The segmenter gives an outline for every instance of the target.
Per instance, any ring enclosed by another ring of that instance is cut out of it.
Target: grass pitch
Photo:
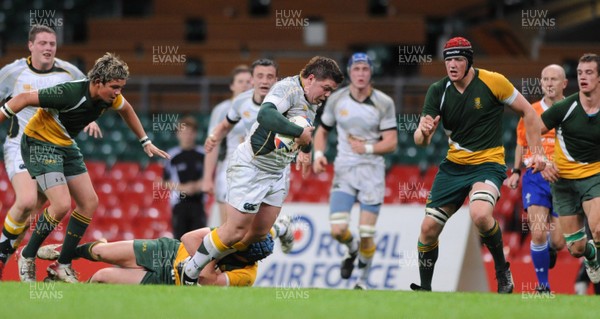
[[[424,318],[579,318],[599,318],[600,300],[596,296],[550,295],[541,296],[530,294],[499,295],[492,293],[421,293],[401,291],[368,291],[292,288],[245,288],[150,286],[44,283],[27,284],[16,282],[0,282],[0,299],[3,305],[3,318],[9,318],[13,315],[23,318],[157,318],[329,318]]]

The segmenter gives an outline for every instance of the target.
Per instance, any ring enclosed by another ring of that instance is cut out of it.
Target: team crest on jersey
[[[474,100],[474,108],[478,110],[482,108],[483,106],[481,105],[481,101],[480,97],[476,97]]]
[[[26,91],[32,91],[33,89],[32,85],[30,84],[24,84],[23,86],[23,90]]]
[[[308,105],[303,105],[303,111],[308,111],[309,107],[308,109]]]
[[[244,111],[243,113],[243,117],[246,118],[250,118],[251,115],[249,111]]]
[[[340,116],[342,116],[343,117],[348,116],[349,113],[347,109],[342,109],[340,112]]]

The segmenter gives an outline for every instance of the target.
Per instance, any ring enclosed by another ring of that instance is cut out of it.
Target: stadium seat
[[[154,162],[156,163],[149,163],[141,172],[144,179],[154,182],[162,178],[163,174],[163,166],[159,163]]]
[[[516,252],[515,257],[518,261],[519,260],[526,262],[531,262],[530,246],[531,240],[531,233],[527,233],[527,235],[523,238],[520,246],[521,246],[518,252]]]
[[[98,193],[99,203],[97,210],[94,214],[94,218],[107,216],[110,215],[110,210],[121,207],[121,201],[119,197],[115,194],[109,193],[111,194]]]
[[[99,178],[94,186],[97,193],[104,193],[106,194],[111,193],[119,195],[124,192],[128,189],[128,181],[121,179],[116,179],[112,177],[108,176],[104,176],[103,178]]]
[[[142,208],[143,203],[138,202],[136,201],[126,200],[122,202],[120,206],[123,212],[123,219],[127,221],[131,221],[141,214]]]
[[[105,162],[101,161],[97,161],[93,160],[95,161],[86,161],[85,164],[92,180],[96,178],[102,177],[105,175],[107,166]]]
[[[504,253],[507,258],[511,259],[518,255],[518,254],[521,249],[521,232],[513,232],[507,231],[503,233]]]
[[[113,179],[118,180],[132,181],[137,178],[140,171],[140,167],[138,163],[132,162],[116,162],[110,169],[108,173]]]
[[[0,201],[6,205],[6,207],[11,207],[15,201],[16,196],[12,188],[13,187],[11,187],[4,191],[0,191]]]

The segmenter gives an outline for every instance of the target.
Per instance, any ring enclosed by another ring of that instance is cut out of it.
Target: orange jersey
[[[545,155],[549,160],[553,159],[555,140],[555,130],[553,129],[542,135],[542,145],[545,151]],[[517,126],[516,132],[517,136],[517,145],[524,147],[527,147],[526,131],[523,119],[521,118]],[[547,109],[550,107],[544,103],[543,99],[531,105],[539,116]],[[527,166],[529,166],[532,155],[531,151],[527,148],[526,151],[523,155],[523,162]]]

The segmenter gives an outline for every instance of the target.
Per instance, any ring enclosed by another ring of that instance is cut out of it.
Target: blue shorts
[[[544,179],[543,178],[540,172],[532,173],[532,169],[528,168],[525,172],[522,179],[522,196],[523,206],[526,211],[529,206],[534,205],[548,208],[554,217],[558,217],[558,214],[553,210],[551,190],[549,182]]]
[[[351,195],[342,191],[332,191],[330,195],[330,214],[342,212],[346,212],[350,213],[354,204],[357,200],[356,195]],[[363,203],[359,201],[361,211],[367,211],[372,213],[378,215],[382,204],[371,205]]]

